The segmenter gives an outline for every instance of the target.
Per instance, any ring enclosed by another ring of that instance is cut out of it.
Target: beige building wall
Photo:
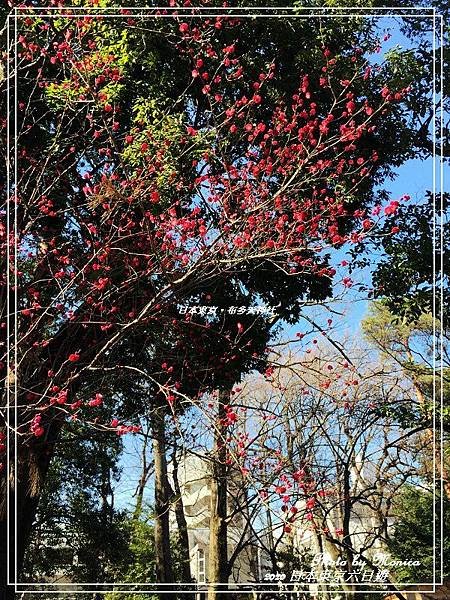
[[[208,582],[209,534],[209,523],[211,498],[210,475],[210,465],[208,459],[194,455],[187,455],[178,465],[178,477],[187,524],[191,562],[191,573],[198,583],[204,583]],[[259,576],[258,571],[256,547],[248,546],[238,553],[237,560],[233,564],[230,583],[244,583],[257,581]],[[242,540],[244,528],[245,516],[240,515],[229,524],[228,531],[228,555],[230,556]],[[229,512],[232,510],[233,483],[231,479],[228,484],[231,491]],[[174,529],[176,529],[175,515],[171,513],[171,522]],[[239,486],[239,482],[235,482],[235,487]]]

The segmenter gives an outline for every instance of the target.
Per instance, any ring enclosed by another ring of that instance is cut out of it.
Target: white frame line
[[[358,15],[359,10],[364,17],[433,18],[433,191],[433,247],[436,247],[436,51],[436,18],[440,18],[440,33],[443,40],[443,15],[436,14],[436,8],[430,9],[430,14],[424,14],[424,7],[379,7],[375,8],[355,7],[335,7],[323,8],[323,12],[314,13],[306,7],[295,8],[291,7],[277,7],[276,11],[287,10],[287,14],[278,15],[268,14],[274,7],[229,7],[230,14],[223,15],[223,8],[219,7],[210,14],[203,14],[215,7],[152,7],[147,10],[133,7],[70,7],[66,9],[58,7],[16,7],[7,17],[7,52],[10,46],[10,19],[14,17],[14,47],[17,47],[17,18],[44,16],[55,18],[60,12],[64,18],[87,16],[125,18],[144,16],[152,16],[158,18],[171,18],[177,15],[201,18],[223,16],[277,18],[341,17]],[[131,590],[114,589],[114,586],[164,585],[189,586],[194,584],[180,583],[175,584],[97,583],[66,584],[50,583],[21,583],[17,581],[17,495],[15,495],[15,552],[14,556],[15,574],[15,582],[10,582],[10,552],[7,553],[7,585],[14,585],[16,592],[29,593],[42,593],[42,591],[23,589],[24,585],[45,588],[49,586],[111,586],[112,590],[94,590],[99,593],[120,592],[126,593]],[[426,582],[402,583],[401,585],[423,585],[431,587],[436,590],[436,478],[436,434],[435,430],[436,418],[436,376],[433,380],[433,499],[433,535],[434,541],[433,570],[433,583]],[[18,174],[17,129],[17,77],[17,51],[14,55],[14,175],[16,187]],[[441,209],[443,202],[443,48],[441,43],[440,55],[441,67],[440,77],[441,109],[440,130],[441,134],[440,183]],[[10,60],[7,62],[7,106],[8,110],[7,131],[7,197],[10,201],[11,184],[10,177],[10,125],[9,121],[10,103]],[[14,320],[14,364],[17,365],[17,323],[18,319],[17,300],[17,274],[18,258],[17,245],[14,249],[14,301],[15,305]],[[440,224],[440,247],[441,287],[440,307],[443,311],[443,215],[441,210]],[[436,258],[433,252],[433,337],[435,341],[436,323],[436,288],[435,284],[436,268]],[[8,293],[7,298],[7,362],[9,365],[10,349],[10,307]],[[251,588],[271,585],[274,590],[273,583],[241,584],[232,584],[236,589],[222,592],[234,594],[239,587]],[[442,544],[443,526],[443,481],[441,477],[441,518],[440,527]],[[129,10],[132,14],[98,14],[104,10]],[[15,468],[17,473],[17,429],[14,436],[14,450]],[[44,589],[45,593],[86,593],[85,591],[69,590],[65,592]],[[10,468],[9,445],[9,428],[7,428],[7,473]],[[441,385],[440,389],[441,407],[443,403],[443,364],[441,359]],[[17,236],[17,203],[14,205],[14,235]],[[440,552],[441,573],[440,584],[443,584],[443,551]],[[7,385],[7,411],[9,415],[10,408],[10,386]],[[387,593],[394,590],[362,590],[366,593]],[[7,547],[9,550],[10,532],[9,515],[7,521]],[[10,222],[9,211],[7,211],[7,237],[9,242]],[[443,354],[443,326],[441,321],[440,328],[441,341],[440,348]],[[8,261],[7,268],[7,287],[10,288],[10,270]],[[307,15],[301,14],[288,14],[294,10],[309,11]],[[14,379],[14,394],[17,399],[17,377]],[[441,410],[441,441],[443,433],[443,411]],[[168,14],[151,14],[159,10],[167,10]],[[10,509],[10,498],[7,492],[7,514]],[[433,350],[433,367],[435,372],[436,352]],[[15,419],[17,423],[17,401],[14,405]],[[352,593],[332,588],[328,591],[338,591],[345,594]],[[10,259],[10,247],[7,243],[7,258]],[[236,10],[247,10],[245,14],[236,14]],[[413,590],[417,593],[432,591],[428,590]],[[441,443],[441,460],[443,460],[443,444]],[[256,11],[268,11],[261,14],[254,14]],[[146,592],[135,593],[154,593],[157,589]],[[378,584],[366,583],[365,587]],[[75,12],[67,15],[65,10]],[[393,14],[386,13],[391,10],[397,12]],[[329,10],[338,14],[328,14]],[[173,593],[163,588],[161,591]],[[305,593],[314,593],[305,589]],[[77,14],[78,10],[85,13]],[[209,584],[219,586],[224,584]]]

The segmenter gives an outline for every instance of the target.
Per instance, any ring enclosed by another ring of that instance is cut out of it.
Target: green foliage
[[[383,408],[385,414],[395,417],[404,426],[415,426],[421,421],[424,426],[430,426],[435,403],[438,417],[441,412],[440,405],[441,383],[442,383],[443,407],[442,411],[444,430],[450,430],[450,368],[448,364],[442,364],[442,382],[440,364],[434,364],[433,357],[436,347],[435,330],[439,332],[439,321],[434,322],[432,314],[421,312],[416,320],[399,319],[397,315],[390,310],[389,301],[379,301],[371,304],[368,315],[362,322],[362,329],[366,338],[376,349],[380,351],[383,358],[399,366],[420,395],[420,399],[416,405],[412,405],[409,411],[403,407],[387,406]],[[449,341],[444,335],[443,341],[445,352]]]
[[[77,62],[73,63],[73,72],[71,77],[50,82],[45,89],[46,96],[50,107],[59,110],[76,107],[76,102],[88,101],[93,109],[102,110],[105,104],[119,101],[126,89],[126,85],[120,81],[110,81],[101,87],[101,94],[99,94],[95,84],[96,78],[102,75],[105,67],[115,68],[118,76],[122,80],[126,80],[131,66],[135,57],[129,29],[119,27],[113,23],[96,20],[92,24],[92,33],[95,37],[96,49],[92,51],[88,59],[84,58]],[[53,20],[55,31],[64,31],[68,25],[68,20],[63,18]]]
[[[127,519],[126,528],[129,535],[129,550],[126,561],[122,563],[122,569],[116,573],[116,581],[127,583],[143,583],[150,584],[155,582],[155,554],[152,509],[142,511],[138,519],[134,516]],[[181,572],[181,555],[179,551],[180,545],[177,535],[175,532],[171,537],[171,548],[175,581],[182,581]],[[130,592],[129,594],[117,593],[109,593],[105,595],[105,600],[146,600],[157,597],[146,594],[137,594]]]
[[[148,516],[142,515],[140,519],[130,518],[127,523],[127,527],[130,537],[129,551],[128,560],[124,563],[121,571],[117,573],[116,581],[127,583],[150,583],[155,582],[155,555],[153,531],[153,527]],[[105,595],[105,600],[147,600],[149,597],[152,600],[157,596],[153,596],[131,593],[127,594],[119,593],[109,593]]]
[[[70,86],[70,82],[67,80],[61,83],[51,82],[46,88],[46,95],[48,100],[49,106],[54,109],[61,110],[69,106],[73,106],[73,103],[79,101],[81,96],[85,96],[88,91],[86,86],[79,87],[76,89]]]
[[[193,136],[188,136],[186,127],[181,114],[165,112],[161,105],[161,101],[154,98],[137,98],[132,107],[132,126],[133,141],[125,147],[122,154],[125,163],[135,168],[148,166],[148,158],[151,157],[151,165],[157,160],[158,166],[155,182],[157,189],[162,193],[168,193],[174,176],[186,161],[199,160],[210,147],[215,137],[214,131],[198,132]],[[142,150],[142,144],[147,144],[148,150]],[[139,126],[145,124],[144,130]],[[163,147],[165,152],[160,152]]]
[[[433,319],[431,314],[423,314],[414,322],[400,321],[385,302],[378,301],[371,303],[367,317],[362,321],[362,329],[366,338],[379,349],[385,358],[389,358],[406,369],[413,370],[416,376],[429,374],[429,367],[432,361],[433,343]],[[420,355],[417,351],[419,346],[424,353]],[[420,356],[427,361],[418,363]]]
[[[435,528],[438,539],[435,539],[435,533],[433,529],[433,503],[436,503],[437,522],[440,520],[440,502],[438,497],[434,500],[432,494],[413,487],[406,487],[399,495],[394,507],[395,522],[393,534],[388,543],[388,548],[394,558],[404,561],[417,560],[421,562],[420,566],[404,566],[396,568],[398,581],[411,582],[417,581],[424,582],[432,581],[433,573],[434,547],[437,551],[436,564],[439,565],[439,548],[441,547],[444,562],[443,567],[443,577],[449,576],[450,572],[450,504],[447,499],[443,501],[443,539],[439,540],[439,526]]]
[[[24,574],[26,579],[36,582],[45,577],[51,579],[63,575],[73,581],[102,581],[114,579],[116,570],[127,556],[129,533],[125,526],[125,513],[113,507],[113,481],[119,477],[117,462],[122,445],[119,437],[97,432],[88,439],[73,437],[77,432],[75,426],[72,431],[64,431],[56,456],[52,462],[41,498],[25,562]]]
[[[119,578],[125,582],[155,582],[155,552],[154,545],[153,528],[150,517],[144,513],[140,519],[131,519],[128,523],[128,528],[130,535],[130,559],[125,568],[125,572],[121,574]]]
[[[416,322],[422,315],[433,311],[433,291],[435,287],[437,297],[436,314],[439,314],[440,287],[442,283],[443,304],[444,310],[440,316],[445,329],[448,325],[449,319],[448,310],[450,295],[448,280],[450,270],[448,252],[450,245],[450,232],[443,213],[442,216],[443,263],[441,271],[440,225],[441,212],[438,206],[434,206],[433,196],[429,191],[425,203],[402,206],[397,215],[387,220],[384,228],[381,248],[384,252],[384,256],[375,270],[373,277],[377,297],[383,298],[392,313],[410,323]],[[444,212],[448,205],[449,195],[444,194]],[[393,226],[399,227],[399,232],[393,236],[390,232]]]
[[[389,404],[378,407],[380,416],[387,416],[395,420],[402,428],[435,429],[436,441],[442,437],[442,446],[444,458],[442,474],[443,478],[450,468],[450,446],[448,436],[450,429],[450,365],[445,361],[448,354],[448,336],[443,337],[443,351],[442,364],[434,361],[436,339],[434,330],[439,331],[439,322],[433,323],[433,316],[422,312],[416,321],[400,320],[390,311],[386,302],[376,302],[371,305],[369,314],[362,323],[363,333],[370,343],[380,352],[383,359],[400,368],[403,376],[409,380],[416,397],[416,402],[411,402],[410,406]],[[426,449],[420,458],[429,478],[434,469],[433,458]]]

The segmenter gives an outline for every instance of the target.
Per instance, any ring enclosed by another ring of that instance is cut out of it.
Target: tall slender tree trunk
[[[169,490],[167,472],[166,445],[165,440],[165,425],[164,410],[161,408],[155,411],[152,424],[153,434],[153,447],[155,474],[154,482],[155,488],[155,505],[154,534],[155,548],[156,582],[166,584],[174,584],[171,555],[170,540],[169,511]],[[172,594],[163,592],[159,594],[160,600],[173,598]],[[165,585],[164,587],[169,593],[171,586]]]
[[[175,443],[174,450],[172,456],[172,467],[173,465],[172,475],[174,487],[173,491],[176,497],[174,505],[178,531],[179,539],[181,563],[181,573],[183,583],[187,583],[192,581],[192,578],[190,564],[190,553],[188,531],[187,523],[184,510],[181,489],[179,484],[178,473],[177,447]]]
[[[147,453],[148,446],[151,439],[150,425],[148,421],[147,421],[145,433],[143,435],[143,442],[141,452],[141,473],[135,494],[136,498],[135,508],[133,514],[133,519],[139,519],[142,513],[144,494],[145,490],[150,474],[152,468],[152,464],[148,462]]]
[[[226,412],[224,408],[229,399],[229,392],[223,392],[219,393],[217,421],[214,439],[214,454],[212,463],[211,484],[210,527],[208,570],[208,600],[227,600],[226,590],[228,585],[216,585],[219,584],[227,584],[229,576],[227,540],[228,536],[227,527],[227,469],[226,460],[227,456],[226,445],[226,427],[224,423]]]
[[[347,575],[353,572],[354,551],[350,528],[351,511],[353,507],[351,497],[351,492],[350,471],[347,463],[345,464],[342,475],[343,479],[343,533],[344,555],[345,553]],[[347,585],[343,582],[343,589],[350,593],[352,598],[358,600],[357,590],[357,583],[355,586],[354,578],[352,577]]]

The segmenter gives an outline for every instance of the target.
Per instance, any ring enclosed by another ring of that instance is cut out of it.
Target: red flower
[[[293,479],[298,482],[299,481],[303,479],[305,475],[305,471],[302,469],[301,469],[292,474]]]
[[[71,362],[76,362],[80,359],[80,355],[77,353],[73,353],[68,356],[68,360]]]
[[[306,503],[306,507],[307,509],[311,509],[315,507],[316,502],[314,498],[309,498]]]
[[[95,283],[94,281],[93,285],[97,290],[102,291],[107,286],[109,282],[109,278],[99,278]]]
[[[88,402],[88,405],[91,406],[98,406],[102,405],[103,401],[103,397],[102,394],[98,393],[96,393],[95,397]]]
[[[67,400],[68,394],[67,390],[62,390],[58,395],[56,398],[56,402],[61,405],[65,404]]]
[[[399,206],[399,202],[394,200],[395,201],[391,201],[389,205],[384,209],[384,213],[389,216],[390,215],[395,214]]]
[[[222,50],[224,54],[230,54],[234,53],[235,49],[235,47],[234,45],[230,45],[223,48],[223,50]]]
[[[189,26],[188,24],[184,22],[185,23],[181,23],[179,27],[179,31],[182,33],[185,33],[189,31]]]
[[[42,417],[39,413],[32,420],[30,427],[31,432],[37,437],[41,437],[44,433],[45,432],[43,427],[40,425]]]
[[[237,418],[237,414],[235,412],[231,411],[230,410],[227,414],[227,417],[230,424],[236,422]]]
[[[345,287],[351,287],[353,284],[353,282],[351,278],[350,277],[346,277],[344,278],[343,278],[342,282]]]

